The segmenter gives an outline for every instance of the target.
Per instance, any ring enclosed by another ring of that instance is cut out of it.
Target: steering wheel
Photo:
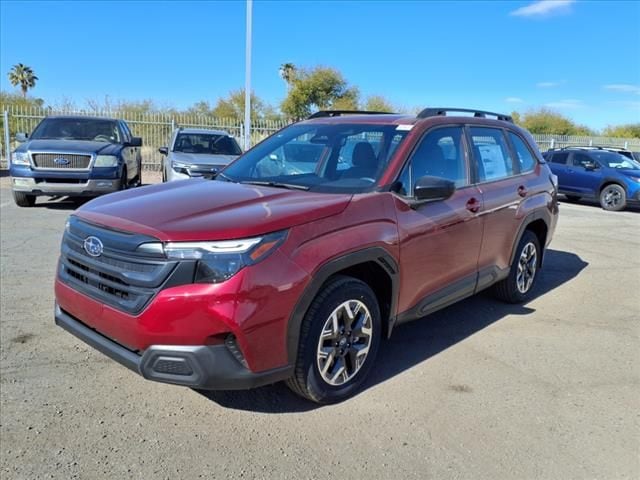
[[[111,142],[111,137],[107,135],[101,134],[100,135],[96,135],[93,140],[96,141],[100,141]]]

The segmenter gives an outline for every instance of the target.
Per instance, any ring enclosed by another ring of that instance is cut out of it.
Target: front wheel
[[[531,230],[525,230],[519,243],[507,278],[497,283],[494,288],[494,292],[498,298],[508,303],[522,303],[528,301],[531,297],[532,291],[538,276],[538,272],[541,265],[541,247],[537,236]]]
[[[600,196],[600,203],[603,209],[610,211],[620,211],[624,209],[626,205],[626,193],[623,187],[617,184],[611,184],[602,189]]]
[[[23,192],[19,192],[13,191],[13,197],[15,202],[17,206],[22,207],[33,207],[36,202],[36,196],[27,194]]]
[[[377,300],[371,288],[365,283],[352,277],[336,276],[327,283],[315,298],[303,320],[301,328],[297,360],[293,377],[287,381],[288,386],[297,394],[318,403],[334,403],[345,399],[355,393],[365,380],[373,365],[381,338],[381,317]]]
[[[128,187],[128,178],[127,171],[126,167],[123,167],[123,168],[120,180],[119,190],[126,190]]]

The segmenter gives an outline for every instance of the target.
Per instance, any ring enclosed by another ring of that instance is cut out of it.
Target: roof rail
[[[363,114],[367,115],[382,114],[390,114],[393,112],[375,111],[370,111],[348,110],[321,110],[310,115],[307,119],[320,118],[329,117],[333,117],[347,115],[356,115]]]
[[[513,123],[513,118],[509,115],[486,111],[471,109],[467,109],[447,107],[437,107],[432,108],[425,108],[416,116],[419,118],[426,118],[436,116],[446,116],[447,112],[458,112],[473,113],[475,117],[484,118],[488,115],[496,117],[496,119]]]

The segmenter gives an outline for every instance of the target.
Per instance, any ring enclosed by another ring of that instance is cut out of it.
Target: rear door
[[[509,268],[512,249],[521,221],[518,217],[518,207],[528,194],[526,182],[527,172],[521,172],[520,162],[515,160],[503,129],[495,127],[468,126],[467,131],[475,163],[477,184],[483,196],[484,235],[478,263],[479,275],[478,289],[484,288],[495,281],[497,273],[502,273]]]
[[[550,167],[552,171],[558,178],[559,189],[562,191],[565,190],[565,187],[569,182],[568,174],[569,176],[567,161],[568,163],[569,152],[564,151],[552,152],[549,156],[546,157],[546,158]]]
[[[468,155],[462,126],[443,126],[427,131],[411,155],[401,174],[399,181],[402,185],[395,200],[400,242],[400,270],[401,284],[399,304],[399,312],[411,311],[406,319],[423,316],[443,305],[472,294],[476,287],[478,258],[482,237],[482,221],[479,215],[482,209],[481,193],[472,183],[468,161]],[[413,189],[418,178],[428,175],[446,178],[456,183],[456,190],[450,198],[411,207],[409,202],[413,197]]]

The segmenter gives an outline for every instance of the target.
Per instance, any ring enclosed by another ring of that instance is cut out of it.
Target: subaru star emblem
[[[53,160],[54,163],[60,165],[67,165],[71,162],[69,160],[63,157],[58,157]]]
[[[94,236],[88,236],[84,241],[83,247],[86,252],[91,256],[96,257],[100,256],[103,252],[103,245],[100,239]]]

